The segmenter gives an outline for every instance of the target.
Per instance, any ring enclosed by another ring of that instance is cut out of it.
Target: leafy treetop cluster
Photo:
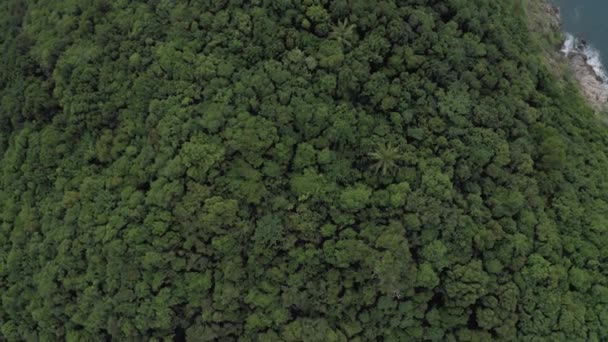
[[[0,263],[0,339],[11,341],[161,340],[194,341],[493,341],[608,341],[608,135],[570,85],[557,82],[544,67],[527,31],[526,19],[508,0],[230,0],[74,1],[5,0],[0,3]]]

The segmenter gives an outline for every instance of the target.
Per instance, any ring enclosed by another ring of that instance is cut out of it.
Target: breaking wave
[[[566,39],[563,44],[561,51],[563,54],[567,56],[572,53],[582,54],[585,58],[586,62],[594,71],[597,76],[601,79],[603,83],[608,84],[608,74],[601,61],[600,52],[596,49],[584,41],[569,33],[566,33]]]

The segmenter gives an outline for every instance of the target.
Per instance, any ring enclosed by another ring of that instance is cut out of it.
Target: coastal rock
[[[581,87],[581,90],[583,94],[591,103],[596,109],[601,110],[605,108],[608,102],[608,85],[604,81],[601,76],[597,75],[593,67],[588,64],[588,58],[584,54],[578,53],[572,53],[567,56],[571,67]]]
[[[555,5],[549,1],[546,1],[542,4],[544,12],[548,14],[548,19],[547,23],[551,30],[556,31],[561,31],[562,27],[560,11],[559,7]]]
[[[607,108],[608,100],[608,79],[599,60],[599,56],[597,52],[590,47],[587,42],[582,39],[581,40],[568,34],[561,50],[562,53],[568,61],[571,68],[580,86],[581,92],[588,100],[596,110],[603,110]]]
[[[569,34],[565,34],[565,38],[560,49],[561,54],[566,60],[576,79],[580,86],[581,93],[597,111],[602,111],[608,108],[608,77],[604,71],[599,57],[599,53],[595,50],[583,39],[575,37]],[[542,6],[546,16],[545,21],[552,31],[561,33],[563,32],[559,7],[555,6],[550,0],[544,0]]]

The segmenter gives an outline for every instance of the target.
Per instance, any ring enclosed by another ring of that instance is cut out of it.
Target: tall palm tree
[[[343,44],[343,46],[351,47],[352,43],[351,42],[354,37],[354,33],[355,25],[353,24],[349,25],[348,19],[343,20],[345,21],[341,21],[337,24],[331,26],[331,31],[329,35],[329,39],[334,39]]]
[[[399,148],[393,146],[389,143],[390,144],[379,144],[376,150],[373,152],[368,153],[368,156],[375,160],[375,163],[371,166],[375,173],[380,172],[384,175],[396,169],[399,161],[403,159],[403,156]]]

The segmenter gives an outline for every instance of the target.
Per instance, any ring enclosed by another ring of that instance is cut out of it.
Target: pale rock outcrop
[[[605,73],[599,61],[599,59],[585,41],[580,39],[574,38],[569,36],[566,40],[562,53],[567,58],[576,78],[580,84],[582,93],[591,103],[597,110],[601,110],[606,109],[608,102],[608,81]]]

